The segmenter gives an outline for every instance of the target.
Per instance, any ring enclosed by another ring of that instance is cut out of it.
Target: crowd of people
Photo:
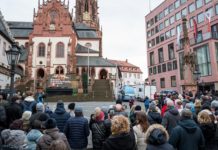
[[[140,105],[136,105],[131,101],[129,112],[119,99],[115,104],[108,107],[96,107],[90,115],[90,120],[83,116],[83,108],[75,103],[70,103],[66,110],[63,101],[58,100],[54,111],[50,110],[47,105],[37,101],[33,98],[33,93],[28,91],[24,99],[18,95],[13,97],[9,100],[5,100],[0,94],[0,149],[5,150],[86,150],[88,145],[88,138],[91,133],[93,150],[218,150],[218,100],[214,99],[208,95],[201,96],[200,99],[194,98],[189,93],[182,95],[176,94],[168,94],[166,97],[153,100],[145,99],[144,108]]]

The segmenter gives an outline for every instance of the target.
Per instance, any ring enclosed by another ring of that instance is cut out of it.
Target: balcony
[[[190,46],[192,46],[203,42],[210,39],[218,39],[218,32],[209,32],[202,34],[198,34],[198,35],[196,39],[194,38],[190,39]],[[184,49],[184,40],[182,37],[180,40],[180,44],[177,49],[178,50]]]

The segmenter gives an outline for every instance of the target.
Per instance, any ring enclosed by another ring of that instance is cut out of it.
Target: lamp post
[[[11,48],[9,50],[5,51],[7,56],[8,63],[11,67],[10,74],[11,79],[10,84],[10,100],[12,96],[13,96],[14,90],[14,79],[15,71],[15,67],[19,60],[20,54],[20,52],[18,46],[14,43],[13,43]]]

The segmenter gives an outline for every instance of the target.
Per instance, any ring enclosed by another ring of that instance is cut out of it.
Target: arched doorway
[[[106,70],[104,69],[103,68],[100,72],[99,77],[99,79],[107,79],[107,74],[108,74]]]
[[[42,79],[44,78],[45,74],[44,70],[41,68],[37,70],[37,78]]]

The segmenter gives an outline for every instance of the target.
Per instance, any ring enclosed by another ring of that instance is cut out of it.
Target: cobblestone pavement
[[[76,106],[81,106],[83,109],[84,116],[89,120],[90,119],[90,115],[95,111],[93,110],[97,107],[101,107],[104,106],[109,107],[110,105],[114,105],[115,103],[115,101],[111,102],[75,102],[76,104]],[[54,111],[56,107],[56,103],[50,102],[52,103],[48,103],[49,106],[52,111]],[[90,133],[88,145],[89,150],[91,147],[92,149],[92,143],[91,139],[92,139],[91,135],[91,131]],[[141,102],[137,102],[136,100],[135,104],[138,105],[139,105],[143,108],[141,109],[144,109],[144,104]],[[129,112],[129,107],[128,102],[124,102],[123,104],[127,105],[127,110],[125,111]],[[68,107],[69,102],[66,102],[65,105],[66,111],[67,109],[67,105]]]

